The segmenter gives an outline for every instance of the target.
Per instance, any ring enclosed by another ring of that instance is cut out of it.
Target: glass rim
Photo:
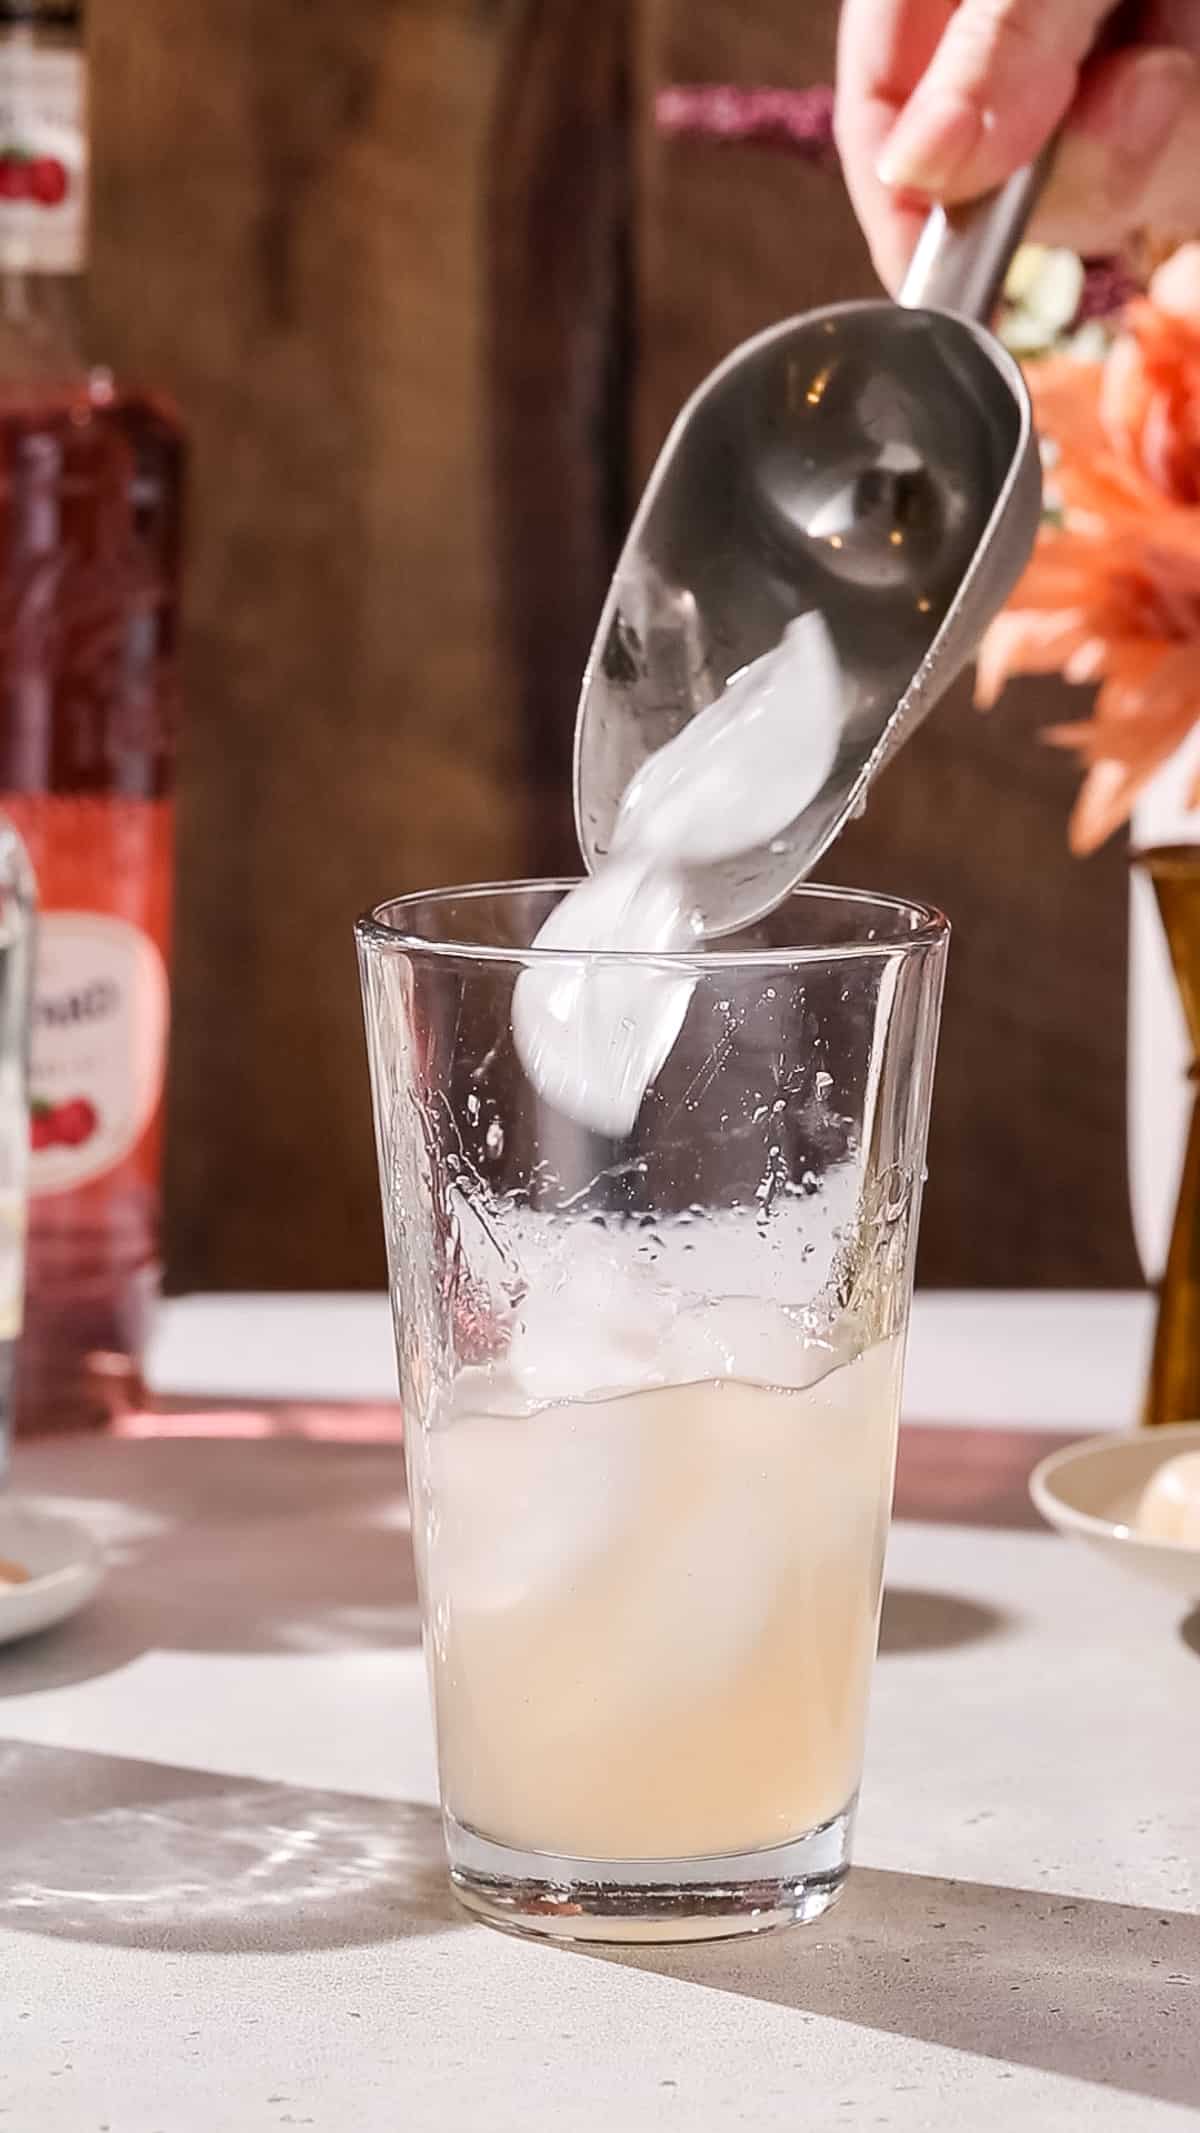
[[[643,964],[702,974],[750,969],[784,969],[890,955],[905,956],[945,944],[952,928],[938,907],[918,900],[832,884],[805,883],[790,891],[779,907],[817,900],[905,915],[915,922],[908,933],[891,940],[868,939],[748,949],[627,950],[529,946],[522,948],[465,940],[433,939],[383,918],[385,912],[401,915],[425,907],[473,899],[480,903],[539,892],[566,893],[587,876],[579,875],[452,885],[381,900],[358,918],[354,931],[360,944],[439,959],[523,967],[532,964]]]

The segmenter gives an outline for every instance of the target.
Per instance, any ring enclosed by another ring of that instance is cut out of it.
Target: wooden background
[[[350,928],[355,911],[384,892],[556,863],[570,840],[563,772],[577,670],[625,504],[683,394],[734,341],[784,312],[871,288],[870,270],[837,183],[769,153],[659,144],[649,119],[655,85],[670,79],[830,79],[835,0],[307,0],[93,0],[97,162],[95,352],[175,390],[194,434],[188,728],[183,784],[168,1242],[171,1285],[321,1287],[379,1282],[382,1262]],[[1124,858],[1118,849],[1081,868],[1063,850],[1071,771],[1034,739],[1056,693],[1042,688],[980,719],[960,691],[903,756],[835,860],[840,877],[935,898],[957,923],[925,1224],[923,1275],[944,1284],[1108,1283],[1133,1277],[1124,1170]]]

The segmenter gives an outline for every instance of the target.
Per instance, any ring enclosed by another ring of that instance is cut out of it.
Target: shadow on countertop
[[[1200,1916],[980,1883],[861,1868],[853,1872],[842,1905],[817,1925],[744,1941],[655,1950],[588,1950],[590,1956],[787,2008],[990,2058],[1000,2065],[1029,2067],[1192,2108],[1200,2097],[1200,2027],[1193,2017],[1200,1977]]]
[[[173,1439],[131,1442],[77,1438],[37,1448],[37,1459],[18,1464],[13,1491],[55,1513],[78,1519],[97,1539],[108,1561],[104,1582],[86,1610],[51,1630],[0,1649],[0,1700],[60,1688],[112,1672],[147,1651],[306,1654],[401,1648],[419,1643],[420,1631],[401,1450],[396,1446],[311,1444],[302,1441]]]
[[[0,1743],[0,1927],[54,1938],[161,1952],[290,1954],[413,1938],[466,1923],[450,1893],[439,1815],[433,1806],[356,1797],[67,1749]]]
[[[989,1604],[960,1594],[888,1584],[884,1591],[879,1637],[879,1656],[891,1656],[958,1648],[1000,1635],[1011,1627],[1012,1618]]]

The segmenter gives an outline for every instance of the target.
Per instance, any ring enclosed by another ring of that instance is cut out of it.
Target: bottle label
[[[168,979],[161,952],[147,934],[124,920],[88,913],[53,910],[42,915],[38,928],[30,1071],[32,1122],[31,1194],[37,1196],[68,1191],[98,1179],[125,1159],[150,1123],[162,1095],[168,1026]]]
[[[16,1054],[0,1059],[0,1343],[15,1339],[21,1330],[23,1317],[27,1179],[29,1163],[26,1094],[22,1058]],[[10,957],[14,952],[10,944],[5,951]]]
[[[28,35],[17,32],[5,40],[0,66],[0,269],[10,272],[75,274],[84,266],[86,233],[87,151],[84,61],[79,51],[39,48]]]

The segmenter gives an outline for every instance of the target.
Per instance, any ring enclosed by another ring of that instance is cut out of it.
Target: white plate
[[[55,1625],[79,1609],[93,1596],[103,1576],[103,1559],[96,1544],[84,1527],[17,1497],[0,1498],[0,1558],[22,1565],[31,1574],[24,1584],[0,1584],[0,1645]]]
[[[1052,1454],[1036,1467],[1030,1479],[1030,1493],[1039,1512],[1060,1531],[1084,1539],[1125,1568],[1194,1599],[1200,1599],[1200,1548],[1182,1542],[1144,1538],[1133,1530],[1132,1523],[1142,1491],[1157,1468],[1180,1453],[1200,1449],[1200,1422],[1098,1436]]]

